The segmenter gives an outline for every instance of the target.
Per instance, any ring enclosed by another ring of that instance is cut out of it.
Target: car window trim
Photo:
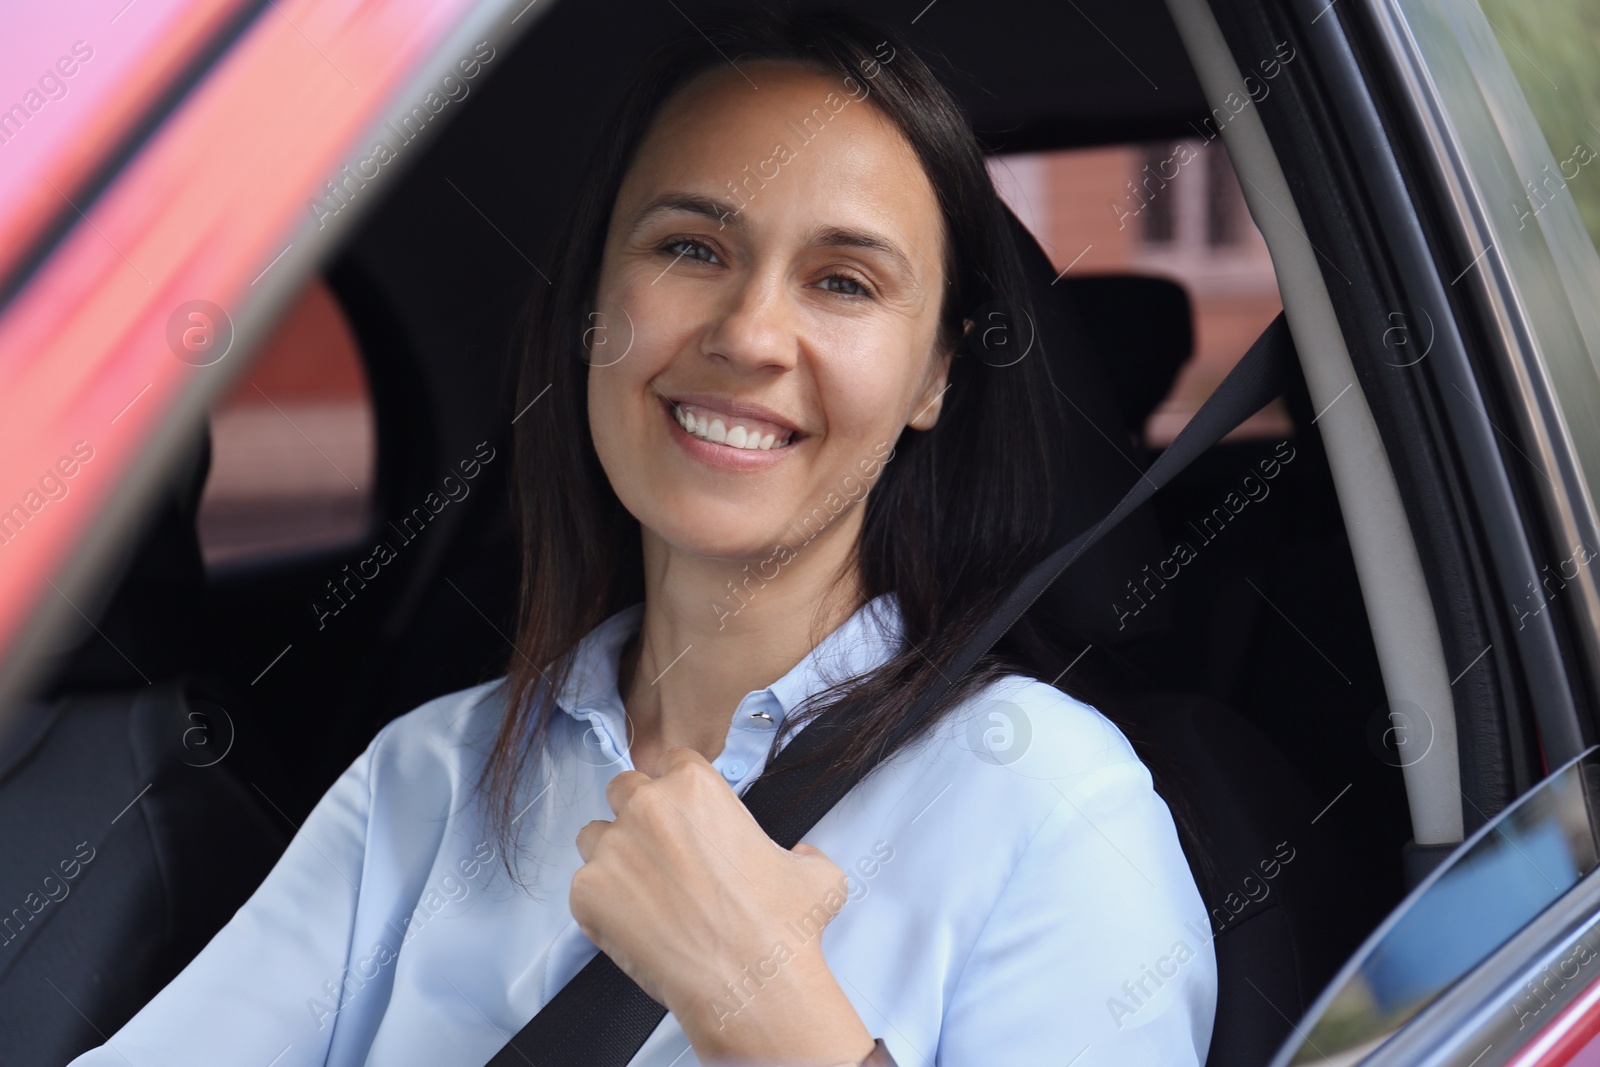
[[[1527,478],[1527,487],[1538,502],[1544,529],[1536,531],[1530,547],[1535,554],[1549,555],[1550,546],[1594,539],[1595,515],[1579,472],[1575,447],[1560,418],[1548,419],[1534,383],[1547,378],[1544,362],[1512,280],[1497,255],[1488,254],[1458,281],[1474,294],[1475,325],[1491,344],[1495,366],[1508,386],[1500,400],[1510,401],[1518,447],[1538,459],[1541,469],[1562,480],[1559,490],[1549,479]],[[1467,160],[1468,155],[1397,0],[1365,0],[1364,11],[1391,70],[1404,84],[1412,130],[1426,150],[1417,155],[1429,166],[1434,193],[1456,228],[1480,248],[1494,245],[1492,233],[1481,213],[1481,196]],[[1570,655],[1559,655],[1556,671],[1544,677],[1529,669],[1530,685],[1557,680],[1567,689],[1564,696],[1545,683],[1544,699],[1574,708],[1570,715],[1540,714],[1541,736],[1550,766],[1561,762],[1586,746],[1572,691]],[[1576,637],[1573,650],[1582,662],[1591,688],[1600,677],[1600,588],[1594,575],[1584,573],[1568,603],[1567,617]],[[1539,588],[1541,577],[1530,554],[1525,581],[1507,594],[1513,601],[1524,594],[1527,580]],[[1553,635],[1557,633],[1551,612],[1534,617]],[[1508,89],[1521,98],[1520,88],[1513,83]]]
[[[1244,107],[1222,129],[1222,136],[1245,189],[1246,202],[1271,251],[1284,303],[1313,403],[1327,418],[1319,424],[1349,538],[1385,686],[1391,701],[1408,700],[1423,707],[1453,708],[1437,620],[1392,469],[1352,363],[1315,251],[1307,240],[1282,169],[1256,108]],[[1402,767],[1415,840],[1422,845],[1455,844],[1463,838],[1463,820],[1454,714],[1435,716],[1433,747],[1425,757]],[[1206,0],[1166,0],[1208,100],[1219,107],[1244,84],[1239,67]]]

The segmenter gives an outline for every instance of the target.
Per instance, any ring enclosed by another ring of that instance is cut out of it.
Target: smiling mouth
[[[744,416],[734,416],[696,405],[667,400],[671,415],[687,433],[702,440],[738,449],[768,451],[787,447],[801,436],[797,431],[765,421]]]

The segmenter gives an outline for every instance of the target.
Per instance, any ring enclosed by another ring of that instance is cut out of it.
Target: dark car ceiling
[[[434,465],[451,464],[479,441],[504,431],[511,415],[505,368],[513,321],[529,290],[561,267],[545,259],[545,240],[574,195],[578,171],[600,120],[619,95],[629,73],[654,45],[727,7],[690,0],[543,2],[551,6],[513,49],[503,49],[445,127],[359,229],[339,266],[346,277],[359,277],[416,353],[430,410],[412,415],[428,419]],[[869,0],[850,9],[900,31],[945,77],[991,150],[1018,151],[1187,136],[1206,113],[1199,86],[1161,0],[983,0]],[[394,353],[374,353],[375,361],[392,360]]]
[[[915,48],[940,55],[958,76],[948,80],[990,151],[1020,151],[1190,136],[1207,113],[1202,92],[1164,3],[1158,0],[1033,2],[1013,0],[975,5],[969,0],[936,0],[906,33]],[[918,9],[924,1],[881,0],[861,7],[882,23],[905,26],[906,13]]]

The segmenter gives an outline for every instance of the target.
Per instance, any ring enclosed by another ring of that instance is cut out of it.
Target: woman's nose
[[[796,311],[781,279],[752,274],[730,289],[714,323],[703,339],[703,352],[711,358],[726,361],[744,369],[785,368],[794,366],[798,345]]]

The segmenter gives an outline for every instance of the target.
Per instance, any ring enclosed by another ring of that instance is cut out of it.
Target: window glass
[[[1600,763],[1600,751],[1593,750],[1551,775],[1468,840],[1377,929],[1312,1008],[1274,1064],[1355,1063],[1426,1008],[1548,907],[1600,867],[1600,841],[1592,798]],[[1589,982],[1586,975],[1578,981],[1571,946],[1588,938],[1550,932],[1549,937],[1565,939],[1558,982],[1485,989],[1494,1007],[1480,1006],[1472,1025],[1470,1049],[1486,1043],[1500,1054],[1484,1063],[1507,1064],[1519,1046],[1527,1046]],[[1434,1062],[1467,1062],[1445,1050]],[[1556,975],[1559,965],[1550,965],[1544,973]]]
[[[1482,0],[1480,8],[1486,22],[1495,34],[1555,160],[1554,166],[1546,165],[1533,174],[1523,176],[1524,203],[1512,205],[1520,220],[1537,214],[1556,198],[1570,197],[1583,222],[1585,234],[1593,245],[1600,245],[1600,124],[1600,68],[1595,55],[1600,45],[1600,8],[1591,0],[1544,0],[1537,4],[1507,0]]]
[[[1169,443],[1282,307],[1267,247],[1246,211],[1239,185],[1221,143],[1197,139],[992,157],[989,166],[1003,196],[1066,277],[1076,274],[1137,273],[1169,277],[1185,287],[1192,305],[1196,349],[1145,426],[1145,445],[1162,448]],[[1230,436],[1278,438],[1288,435],[1292,426],[1281,401],[1275,401]]]
[[[1445,150],[1440,155],[1446,173],[1461,185],[1459,198],[1470,218],[1469,248],[1458,249],[1444,271],[1453,286],[1469,286],[1496,299],[1491,325],[1510,336],[1523,406],[1542,411],[1531,431],[1542,486],[1549,488],[1553,507],[1591,514],[1600,479],[1600,264],[1594,239],[1600,199],[1600,70],[1594,61],[1600,18],[1590,0],[1549,0],[1535,5],[1473,0],[1393,0],[1405,35],[1398,40],[1427,69],[1412,91],[1435,94]],[[1566,536],[1583,537],[1581,518],[1567,521]],[[1564,433],[1572,443],[1570,458],[1558,440]]]
[[[328,288],[318,279],[303,292],[253,362],[211,411],[212,460],[199,514],[199,533],[207,565],[330,547],[360,538],[370,522],[375,468],[375,431],[372,403],[354,337]]]

